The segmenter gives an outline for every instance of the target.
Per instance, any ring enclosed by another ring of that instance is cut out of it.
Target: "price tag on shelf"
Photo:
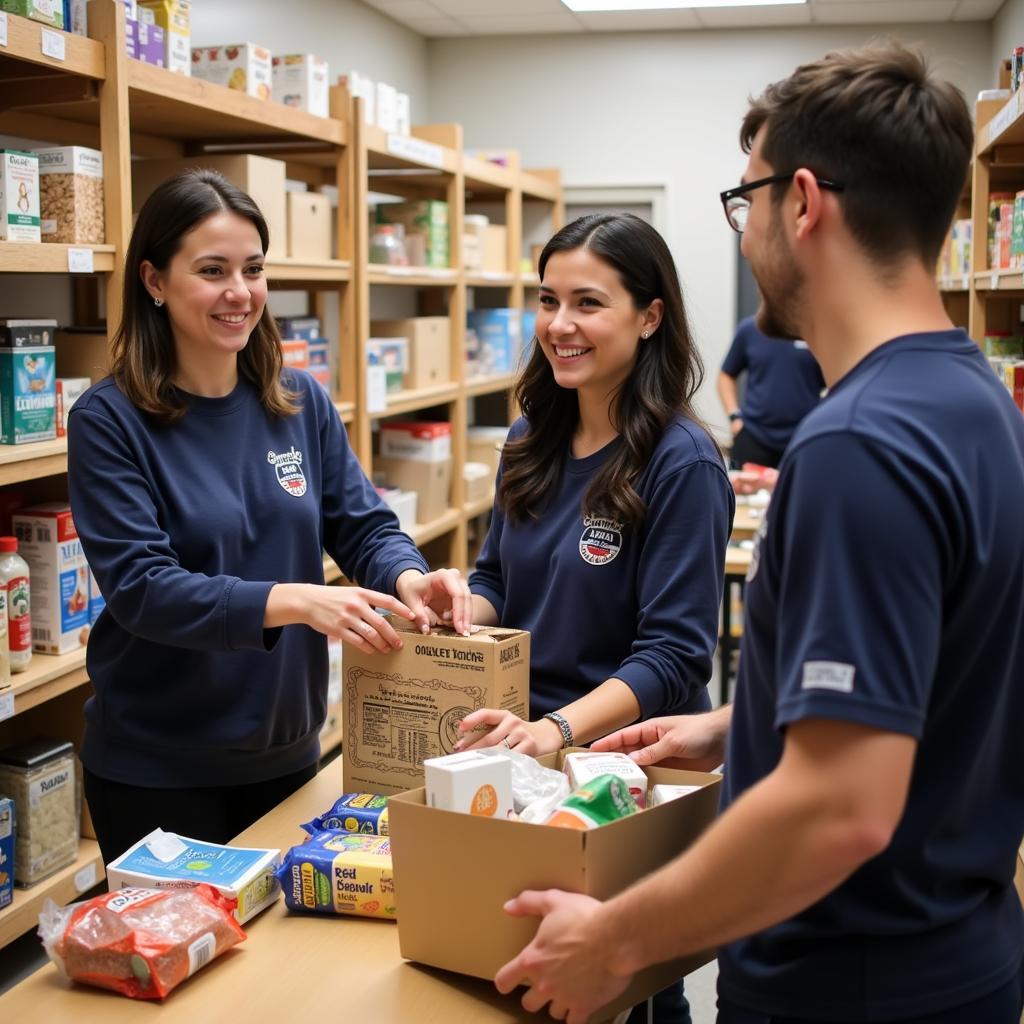
[[[0,721],[13,717],[14,713],[14,694],[11,689],[0,695]]]
[[[6,47],[8,43],[7,26],[8,28],[7,14],[0,12],[0,46]]]
[[[413,267],[397,265],[390,265],[386,267],[386,272],[391,276],[401,277],[402,276],[411,276],[417,272],[417,269]]]
[[[441,147],[415,137],[391,134],[387,135],[387,149],[390,154],[417,163],[433,167],[443,168],[444,162],[444,152]]]
[[[998,271],[992,271],[990,279],[990,286],[991,290],[997,290],[999,282],[999,276]]]
[[[68,269],[69,273],[93,273],[94,269],[94,254],[91,248],[72,248],[67,249]]]
[[[382,366],[372,366],[367,368],[367,411],[372,414],[387,411],[387,381],[386,368]]]
[[[43,28],[41,30],[41,50],[43,54],[55,60],[62,61],[66,60],[65,41],[65,37],[64,33]]]
[[[74,877],[74,883],[77,894],[81,894],[97,884],[97,870],[95,864],[88,864],[77,872]]]

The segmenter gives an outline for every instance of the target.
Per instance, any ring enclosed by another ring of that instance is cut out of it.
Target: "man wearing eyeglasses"
[[[534,941],[495,977],[502,992],[525,983],[524,1006],[576,1023],[623,991],[633,973],[649,964],[720,945],[719,1024],[821,1024],[827,1022],[926,1024],[1016,1024],[1021,1013],[1024,919],[1012,882],[1024,811],[1024,420],[970,338],[949,323],[934,281],[935,261],[964,181],[972,148],[971,120],[960,92],[929,74],[919,55],[893,45],[828,55],[769,88],[747,113],[740,138],[750,157],[742,184],[721,196],[762,292],[759,326],[769,335],[806,338],[830,387],[829,396],[800,424],[785,455],[747,587],[746,620],[735,705],[704,715],[636,724],[592,746],[631,752],[639,764],[714,765],[728,746],[721,817],[672,863],[605,903],[562,892],[524,893],[506,909],[543,918]]]

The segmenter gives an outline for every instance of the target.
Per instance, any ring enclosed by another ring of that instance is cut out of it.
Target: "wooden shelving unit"
[[[418,524],[409,532],[417,545],[427,545],[439,564],[468,567],[467,522],[488,512],[493,500],[465,502],[462,479],[470,401],[511,392],[514,374],[466,379],[464,363],[464,333],[470,288],[522,308],[525,290],[538,284],[535,274],[522,274],[524,203],[539,206],[555,230],[565,218],[558,172],[520,170],[517,156],[505,168],[465,154],[460,125],[418,125],[410,137],[392,136],[364,123],[361,105],[340,85],[331,89],[331,117],[322,118],[127,59],[123,4],[94,4],[90,10],[90,39],[62,33],[15,15],[7,15],[7,46],[0,49],[0,86],[4,99],[3,132],[56,145],[84,145],[103,151],[107,243],[88,246],[0,243],[0,273],[67,274],[69,288],[104,288],[110,337],[123,291],[123,261],[132,225],[131,158],[177,158],[219,151],[249,152],[287,161],[287,175],[315,190],[330,185],[338,190],[336,259],[327,260],[272,259],[266,264],[273,305],[275,291],[306,292],[309,311],[325,321],[330,302],[338,305],[333,401],[365,470],[372,471],[372,432],[375,419],[442,409],[452,423],[454,467],[449,510],[431,522]],[[443,304],[451,320],[452,382],[390,396],[385,413],[367,412],[365,340],[368,336],[371,288],[412,290],[426,311]],[[449,202],[451,267],[377,267],[369,263],[365,197],[369,189],[414,197],[433,196]],[[29,671],[14,677],[0,707],[16,715],[88,692],[84,650],[58,658],[35,654]],[[0,948],[35,924],[43,900],[68,901],[104,878],[95,842],[83,839],[78,862],[30,890],[16,892],[14,905],[0,912]],[[462,230],[467,201],[502,204],[509,235],[507,271],[469,274],[462,270]],[[63,439],[0,449],[0,487],[32,485],[58,488],[67,468],[67,443]],[[43,52],[44,32],[63,38],[64,60],[53,59]],[[324,571],[327,582],[344,582],[340,568],[325,554]],[[340,743],[340,729],[324,736],[324,752]]]

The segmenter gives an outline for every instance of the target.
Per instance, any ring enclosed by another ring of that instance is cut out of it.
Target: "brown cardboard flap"
[[[429,636],[447,638],[456,638],[463,642],[500,642],[510,638],[526,636],[526,631],[500,627],[480,627],[468,637],[463,636],[455,631],[452,627],[440,625],[432,627],[429,634],[421,633],[416,623],[396,615],[388,615],[389,622],[398,632],[411,632],[423,637]]]

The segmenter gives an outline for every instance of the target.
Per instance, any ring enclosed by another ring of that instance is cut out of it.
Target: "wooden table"
[[[765,507],[756,507],[739,503],[736,508],[731,537],[733,541],[752,539],[756,533],[764,517]]]
[[[523,1011],[516,996],[500,997],[492,983],[404,962],[400,956],[397,926],[394,922],[326,915],[287,913],[283,899],[245,925],[249,938],[174,990],[164,1004],[133,1000],[102,990],[69,984],[50,963],[0,997],[0,1021],[40,1021],[46,1024],[135,1024],[149,1020],[165,1024],[236,1020],[252,1024],[350,1020],[380,1024],[451,1024],[465,1021],[486,1024],[542,1020]],[[339,758],[288,800],[236,838],[236,845],[287,849],[303,839],[299,824],[328,808],[342,791],[341,762]]]

